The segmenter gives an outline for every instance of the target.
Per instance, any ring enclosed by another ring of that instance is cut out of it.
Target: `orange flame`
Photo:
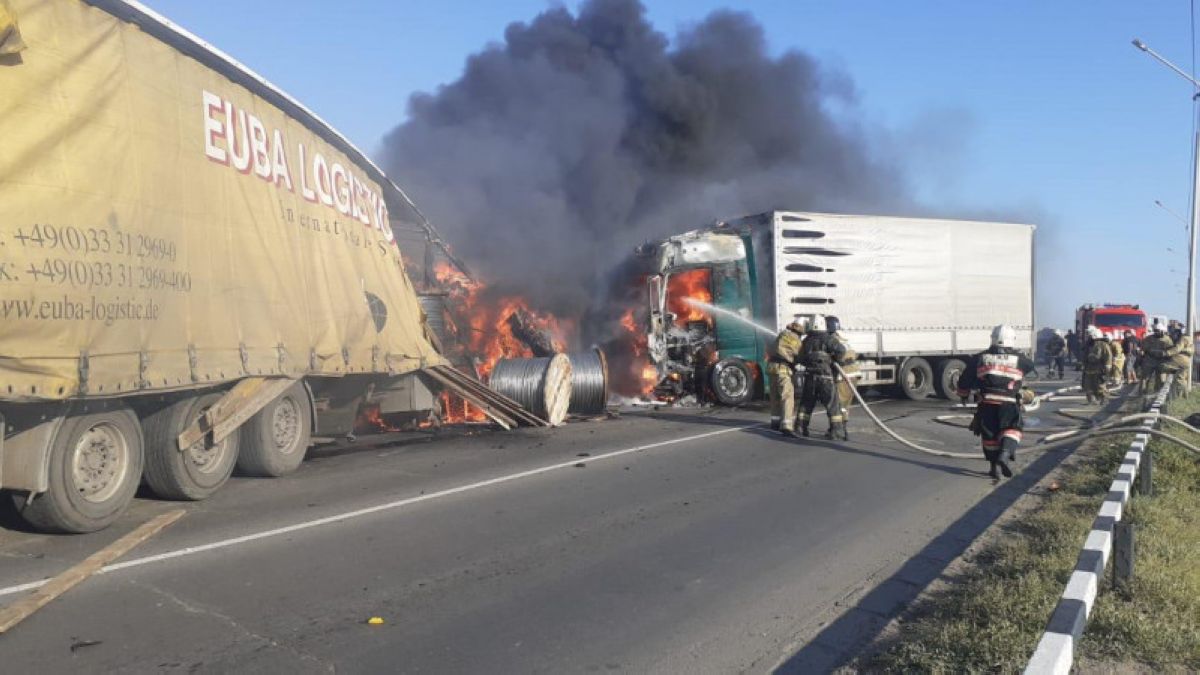
[[[392,432],[402,430],[389,424],[382,418],[379,405],[375,405],[364,408],[357,417],[355,423],[355,430],[367,432]]]
[[[551,335],[555,351],[563,352],[576,327],[573,321],[565,320],[548,313],[533,310],[524,298],[511,295],[492,297],[484,283],[467,277],[448,262],[440,261],[434,267],[434,274],[441,287],[448,292],[447,310],[450,317],[447,328],[463,352],[464,360],[473,361],[476,373],[484,381],[501,358],[527,358],[534,355],[526,344],[513,335],[509,317],[520,310],[534,327]],[[443,419],[449,422],[474,421],[486,421],[486,416],[482,412],[458,398],[444,394],[442,399]]]
[[[704,310],[688,302],[688,298],[711,304],[713,298],[711,287],[711,270],[707,268],[698,268],[672,274],[668,279],[667,296],[667,309],[676,315],[676,324],[683,325],[689,322],[705,320],[711,323],[711,319]]]
[[[644,328],[639,325],[635,317],[636,308],[631,307],[625,311],[619,322],[625,333],[624,339],[620,341],[622,346],[629,349],[632,357],[629,361],[629,376],[625,381],[636,384],[638,392],[643,395],[651,394],[658,381],[657,370],[650,362],[648,358],[648,339]]]

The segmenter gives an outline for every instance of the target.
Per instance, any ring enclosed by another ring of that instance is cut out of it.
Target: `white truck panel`
[[[838,315],[854,349],[865,355],[974,352],[987,348],[992,327],[1002,322],[1012,325],[1018,334],[1018,348],[1033,347],[1032,225],[927,219],[776,212],[773,225],[776,313],[779,329],[795,317],[814,313]]]

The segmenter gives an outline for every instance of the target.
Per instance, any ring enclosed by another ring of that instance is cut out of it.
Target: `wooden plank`
[[[200,418],[187,427],[177,438],[177,443],[180,450],[185,449],[202,440],[211,430],[214,443],[218,443],[293,384],[296,380],[285,378],[248,377],[240,380],[229,390]]]
[[[94,574],[107,565],[167,527],[185,514],[185,510],[179,509],[161,514],[143,524],[131,532],[48,581],[45,585],[0,611],[0,634],[4,634],[36,611]]]
[[[453,384],[452,388],[456,391],[467,391],[482,399],[531,426],[548,426],[546,421],[526,410],[514,401],[492,390],[452,368],[443,366],[438,366],[425,370],[431,373],[435,372],[440,375],[439,380],[445,383],[448,379]]]
[[[522,410],[513,402],[487,395],[478,383],[474,383],[468,379],[464,380],[457,379],[446,371],[442,370],[437,373],[441,380],[465,398],[481,408],[486,407],[495,411],[501,412],[512,421],[529,421],[523,419]]]
[[[514,401],[488,388],[482,384],[451,368],[438,367],[438,373],[445,378],[454,382],[459,392],[467,392],[501,410],[518,421],[530,426],[546,426],[545,421],[526,410]]]
[[[516,402],[476,381],[468,379],[459,372],[457,375],[463,378],[463,387],[476,392],[480,396],[499,402],[507,409],[511,409],[512,413],[534,426],[548,426],[548,423]]]
[[[426,372],[436,380],[453,390],[460,396],[480,409],[488,416],[507,430],[515,426],[515,421],[509,418],[489,405],[480,400],[446,377],[441,373],[437,372],[432,369],[427,369]]]

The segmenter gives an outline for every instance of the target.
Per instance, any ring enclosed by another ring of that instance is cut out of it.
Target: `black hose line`
[[[1076,445],[1092,437],[1128,434],[1145,434],[1168,440],[1200,456],[1200,448],[1167,433],[1142,427],[1127,427],[1119,425],[1133,421],[1150,418],[1163,419],[1182,425],[1195,432],[1200,433],[1197,429],[1175,418],[1160,414],[1141,413],[1093,428],[1083,427],[1065,432],[1070,436],[1057,440],[1050,441],[1048,437],[1044,442],[1025,448],[1018,449],[1018,453],[1030,452],[1034,450],[1049,451]],[[863,409],[876,425],[888,435],[904,446],[921,453],[941,457],[976,460],[981,459],[981,453],[959,453],[926,448],[901,437],[880,420],[863,398],[856,387],[851,387],[852,393]],[[849,378],[841,366],[835,363],[834,366],[843,377]],[[1051,394],[1038,397],[1037,402],[1048,398]]]

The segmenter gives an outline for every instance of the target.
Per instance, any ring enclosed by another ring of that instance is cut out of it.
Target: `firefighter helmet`
[[[827,332],[831,333],[835,333],[839,331],[841,327],[840,320],[835,316],[830,315],[825,317],[825,324]]]
[[[1157,334],[1163,334],[1166,330],[1166,326],[1163,322],[1161,318],[1155,318],[1152,323],[1152,331]]]
[[[1103,334],[1100,329],[1093,325],[1089,325],[1087,328],[1087,334],[1090,338],[1095,339],[1099,339],[1103,337]]]
[[[796,317],[786,328],[799,335],[803,335],[808,329],[808,320],[804,317]]]
[[[826,331],[826,316],[819,314],[814,314],[811,318],[809,325],[809,331],[812,332]]]
[[[1014,347],[1016,340],[1016,334],[1012,327],[1006,324],[1001,324],[994,328],[991,335],[991,345],[994,347]]]

